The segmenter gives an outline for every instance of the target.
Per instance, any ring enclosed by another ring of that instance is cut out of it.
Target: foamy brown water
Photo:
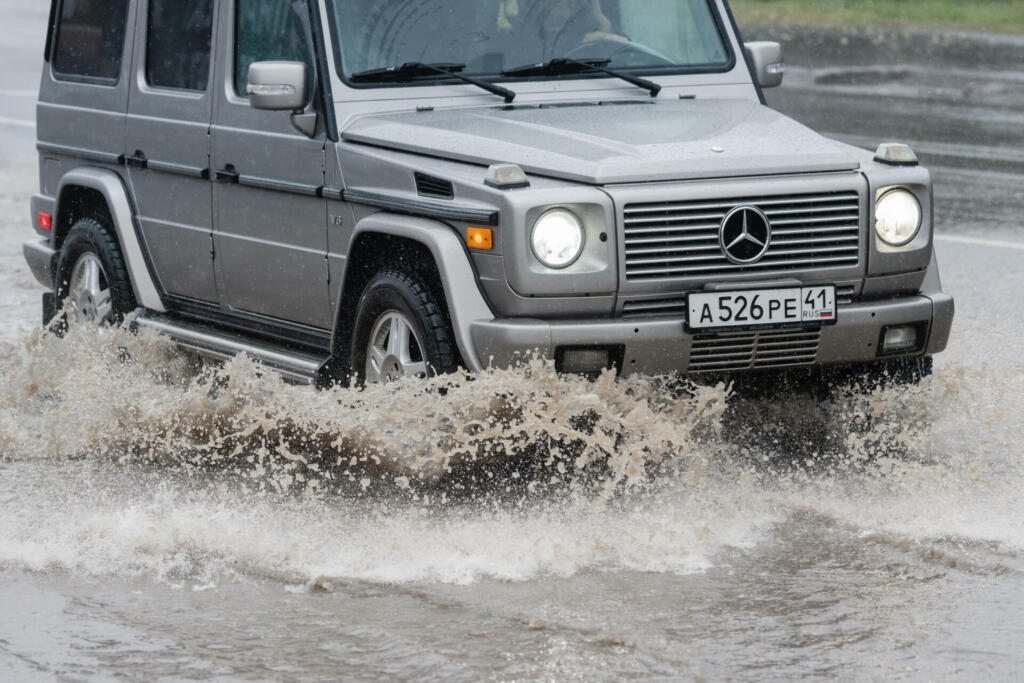
[[[815,650],[836,674],[872,661],[869,677],[905,672],[935,677],[990,664],[985,642],[1012,643],[1024,634],[1017,616],[1024,581],[1021,467],[1012,457],[1024,407],[1020,373],[991,384],[992,369],[948,366],[917,388],[845,391],[826,404],[794,395],[761,400],[732,398],[725,387],[699,387],[662,379],[562,378],[543,365],[419,384],[319,392],[286,384],[247,360],[204,366],[156,336],[79,329],[64,339],[28,332],[0,353],[0,589],[7,596],[0,623],[29,623],[3,646],[64,671],[116,672],[141,677],[207,678],[217,671],[254,678],[334,677],[341,667],[358,666],[361,674],[403,678],[616,678],[624,674],[751,676],[761,660],[794,676],[821,674]],[[86,645],[98,638],[120,643],[122,655]],[[975,625],[967,634],[943,626],[967,619]],[[939,653],[932,662],[908,654],[923,650]]]
[[[152,333],[79,329],[62,339],[35,331],[11,346],[2,367],[0,430],[8,503],[0,514],[0,563],[29,570],[71,569],[97,575],[135,575],[202,583],[252,576],[306,586],[329,580],[472,582],[481,578],[524,580],[600,569],[687,573],[709,569],[722,549],[756,547],[779,521],[806,511],[858,527],[859,533],[943,539],[967,538],[1015,553],[1023,544],[1019,468],[999,457],[1011,444],[1020,410],[1020,386],[1004,382],[996,399],[987,388],[984,409],[974,388],[981,383],[964,370],[941,374],[914,388],[840,392],[830,404],[788,395],[761,400],[730,398],[727,389],[650,378],[588,380],[559,376],[540,362],[516,370],[398,385],[323,391],[291,386],[244,358],[205,366]],[[967,407],[973,424],[989,423],[988,439],[961,432]]]

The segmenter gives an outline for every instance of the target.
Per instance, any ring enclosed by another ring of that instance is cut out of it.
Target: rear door
[[[212,164],[217,181],[214,185],[215,244],[221,303],[234,310],[326,330],[334,323],[328,295],[326,202],[319,194],[324,182],[325,136],[321,119],[316,137],[310,138],[293,127],[289,112],[253,110],[246,95],[248,68],[254,61],[305,61],[311,75],[310,102],[316,102],[316,80],[307,0],[226,0],[222,5],[218,35],[223,37],[212,133]]]
[[[131,36],[136,6],[128,0],[110,0],[106,2],[57,2],[53,7],[54,26],[48,43],[49,59],[41,80],[37,116],[37,135],[44,194],[55,195],[60,177],[81,163],[98,164],[120,173],[119,158],[123,150],[130,75],[131,45],[125,36]]]
[[[212,84],[213,71],[211,41],[215,17],[214,0],[139,0],[133,76],[130,88],[125,157],[139,213],[142,234],[164,292],[180,297],[214,303],[218,297],[213,264],[213,195],[210,179],[210,127],[213,109]]]

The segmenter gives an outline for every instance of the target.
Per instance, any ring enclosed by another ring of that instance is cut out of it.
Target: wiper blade
[[[465,64],[453,63],[430,63],[411,62],[400,65],[373,69],[352,74],[349,80],[356,81],[380,81],[413,79],[420,76],[435,75],[440,72],[449,73],[457,73],[465,69]]]
[[[374,81],[381,82],[393,81],[398,82],[406,82],[428,76],[441,75],[457,79],[476,86],[493,94],[503,97],[506,103],[514,102],[516,92],[487,81],[459,73],[465,68],[465,64],[449,63],[433,63],[409,62],[402,65],[369,70],[353,74],[349,77],[351,81],[360,82]]]
[[[598,71],[620,79],[648,91],[652,97],[657,97],[663,87],[658,84],[622,71],[605,68],[611,62],[610,58],[578,60],[565,57],[560,57],[539,64],[525,65],[504,71],[502,75],[508,77],[553,76]]]

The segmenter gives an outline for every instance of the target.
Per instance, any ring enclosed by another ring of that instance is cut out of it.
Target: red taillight
[[[52,215],[44,212],[38,212],[38,225],[40,229],[48,231],[52,230]]]

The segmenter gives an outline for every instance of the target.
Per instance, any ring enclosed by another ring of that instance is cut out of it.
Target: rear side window
[[[247,97],[248,71],[252,63],[262,61],[294,61],[306,63],[312,76],[313,70],[312,52],[306,28],[307,6],[303,0],[236,0],[234,60],[235,64],[234,83],[236,94]]]
[[[200,91],[206,90],[209,78],[212,32],[213,0],[149,0],[147,28],[146,76],[150,86],[185,90]]]
[[[53,69],[58,76],[116,82],[120,73],[124,46],[128,5],[128,0],[62,0],[53,57]]]

